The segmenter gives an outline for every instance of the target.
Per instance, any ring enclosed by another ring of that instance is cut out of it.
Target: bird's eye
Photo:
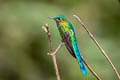
[[[56,18],[57,21],[60,21],[60,18]]]
[[[60,18],[56,18],[59,20],[60,20]]]

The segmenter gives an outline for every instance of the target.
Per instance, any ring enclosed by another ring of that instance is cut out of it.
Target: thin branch
[[[119,80],[120,80],[120,76],[118,72],[112,62],[109,58],[105,52],[101,47],[94,37],[91,33],[87,28],[86,26],[77,15],[73,15],[80,23],[84,28],[86,30],[90,37],[94,42],[101,52],[105,57],[109,63],[116,74]]]
[[[90,71],[95,77],[97,80],[101,80],[101,79],[96,73],[89,65],[85,60],[82,55],[81,57],[83,62]]]
[[[60,48],[61,48],[64,43],[62,41],[58,46],[54,53],[50,53],[52,54],[48,53],[48,55],[56,55],[56,54]]]
[[[50,54],[54,53],[54,51],[51,40],[51,36],[49,30],[48,24],[46,24],[46,25],[42,27],[46,33],[48,37],[48,39],[50,50]],[[57,80],[60,80],[60,77],[57,65],[56,59],[56,55],[49,55],[52,57],[52,61],[54,65],[54,67],[56,74]]]

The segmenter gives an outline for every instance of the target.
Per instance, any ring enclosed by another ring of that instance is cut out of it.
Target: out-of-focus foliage
[[[49,48],[48,44],[47,37],[43,30],[42,31],[42,26],[46,24],[47,23],[49,23],[49,25],[52,37],[52,41],[55,49],[57,47],[61,40],[59,33],[57,30],[55,22],[52,20],[47,19],[48,16],[55,16],[60,14],[64,14],[69,20],[73,25],[76,32],[77,41],[78,43],[79,49],[81,53],[84,57],[88,63],[103,80],[117,80],[117,78],[115,74],[111,68],[108,63],[98,49],[94,44],[85,31],[76,19],[71,16],[74,14],[76,14],[80,16],[85,23],[101,45],[107,53],[110,58],[120,74],[120,62],[119,64],[120,56],[120,41],[120,3],[116,0],[103,0],[105,1],[99,0],[84,1],[82,0],[0,0],[0,80],[56,80],[56,78],[53,66],[51,59],[51,57],[47,56],[48,51],[49,53]],[[58,53],[57,54],[57,60],[60,73],[61,77],[61,80],[96,80],[89,71],[90,70],[87,70],[88,74],[85,76],[82,75],[76,60],[70,55],[69,54],[65,47],[62,47]]]

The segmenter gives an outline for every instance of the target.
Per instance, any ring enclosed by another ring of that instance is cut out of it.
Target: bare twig
[[[85,60],[82,55],[81,57],[83,62],[90,71],[96,78],[97,80],[101,80],[101,79],[96,73],[89,65]]]
[[[48,40],[50,48],[50,54],[53,54],[54,52],[54,51],[51,40],[51,36],[49,31],[48,24],[46,24],[46,25],[42,27],[47,34],[48,38]],[[52,61],[54,65],[54,67],[56,74],[57,80],[60,80],[60,77],[57,65],[56,59],[56,55],[49,55],[52,57]]]
[[[62,41],[57,48],[54,53],[56,54],[58,50],[63,46],[61,45],[65,45],[64,44]]]
[[[55,51],[55,52],[50,54],[49,52],[48,55],[56,55],[56,54],[60,48],[61,48],[64,43],[62,42],[61,42]]]
[[[77,15],[73,15],[80,23],[84,28],[86,30],[90,37],[94,42],[101,52],[105,57],[109,63],[116,74],[119,80],[120,80],[120,76],[118,72],[113,64],[105,52],[101,47],[94,37],[91,33],[87,28],[86,26]]]

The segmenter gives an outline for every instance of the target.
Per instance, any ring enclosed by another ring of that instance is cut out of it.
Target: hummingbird
[[[80,64],[80,69],[83,75],[86,75],[87,73],[82,61],[79,50],[77,44],[76,39],[75,32],[72,25],[67,19],[67,18],[62,15],[57,15],[59,16],[51,17],[47,17],[54,20],[55,20],[55,21],[57,25],[57,27],[59,31],[60,35],[62,39],[62,41],[65,45],[69,52],[73,57],[77,59],[79,66]]]

